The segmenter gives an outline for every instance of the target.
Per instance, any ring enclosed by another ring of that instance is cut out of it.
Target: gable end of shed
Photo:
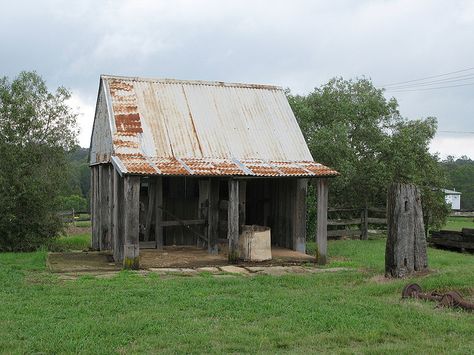
[[[110,101],[107,96],[106,81],[101,78],[96,106],[90,146],[90,154],[89,159],[90,165],[105,163],[110,163],[113,152],[112,135],[112,124],[110,106]]]

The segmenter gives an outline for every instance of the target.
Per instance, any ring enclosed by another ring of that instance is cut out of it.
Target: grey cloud
[[[474,3],[467,1],[414,1],[404,0],[382,1],[176,1],[89,1],[73,2],[60,0],[36,2],[3,2],[0,15],[1,75],[15,76],[20,70],[36,70],[45,77],[51,86],[65,85],[81,96],[85,105],[94,106],[99,74],[107,74],[268,83],[289,87],[296,93],[306,93],[334,76],[353,77],[367,75],[378,85],[442,73],[473,66],[474,43]],[[472,130],[472,100],[474,85],[450,90],[393,93],[400,103],[402,113],[411,118],[438,116],[440,129]]]

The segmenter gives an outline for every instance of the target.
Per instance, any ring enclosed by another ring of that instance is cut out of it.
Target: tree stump
[[[428,265],[427,258],[427,246],[424,228],[420,191],[415,185],[411,184],[394,183],[389,188],[387,196],[387,219],[388,233],[386,246],[385,263],[385,268],[386,276],[398,277],[403,277],[417,271],[421,271],[426,269]]]

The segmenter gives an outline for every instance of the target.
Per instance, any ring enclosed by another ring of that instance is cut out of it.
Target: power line
[[[459,73],[469,71],[474,69],[474,67],[469,67],[471,68],[466,68],[464,69],[446,73],[432,76],[424,77],[422,78],[405,81],[398,82],[382,85],[378,85],[381,87],[393,86],[396,85],[410,83],[424,80],[436,78]]]
[[[388,90],[386,91],[395,92],[402,92],[419,91],[423,91],[441,89],[448,88],[465,86],[474,85],[474,81],[473,83],[460,84],[456,85],[445,86],[428,88],[410,89],[400,89]]]
[[[461,82],[467,80],[474,79],[474,74],[466,74],[468,75],[463,75],[461,76],[448,78],[439,80],[424,82],[408,84],[404,85],[400,85],[387,88],[385,89],[388,91],[407,88],[414,88],[418,87],[435,85],[440,84],[452,82]]]
[[[458,134],[474,134],[474,131],[457,131],[441,130],[436,131],[439,133],[443,133]]]

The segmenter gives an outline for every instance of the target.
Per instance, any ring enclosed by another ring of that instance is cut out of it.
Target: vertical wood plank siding
[[[324,265],[327,261],[327,220],[328,198],[328,180],[324,178],[318,178],[317,181],[317,226],[316,241],[318,249],[318,257],[317,259],[318,263]]]
[[[219,179],[215,178],[209,178],[209,202],[208,225],[208,236],[209,240],[208,245],[208,252],[211,254],[218,254],[218,244],[219,222]]]
[[[134,176],[126,176],[124,179],[124,237],[124,259],[123,264],[125,269],[139,269],[139,212],[140,182],[140,177]]]
[[[93,250],[99,250],[100,245],[99,241],[100,235],[100,217],[99,194],[99,178],[98,169],[99,169],[98,165],[91,166],[91,201],[92,223],[92,237],[91,246]]]
[[[159,250],[163,249],[163,244],[164,240],[163,235],[163,227],[160,225],[163,220],[163,177],[156,177],[155,180],[155,234],[156,246]]]
[[[113,187],[114,191],[113,196],[113,235],[114,241],[113,246],[114,246],[113,250],[114,260],[117,262],[123,262],[124,238],[124,201],[123,196],[124,188],[123,179],[114,168],[114,174]]]
[[[306,206],[307,184],[307,179],[298,179],[294,182],[296,186],[296,190],[293,196],[293,209],[292,218],[293,224],[292,237],[292,246],[293,250],[304,253],[306,252]]]
[[[229,187],[228,217],[228,237],[229,249],[228,256],[229,262],[235,263],[238,259],[238,249],[239,227],[239,181],[234,179],[230,179],[228,183]]]

